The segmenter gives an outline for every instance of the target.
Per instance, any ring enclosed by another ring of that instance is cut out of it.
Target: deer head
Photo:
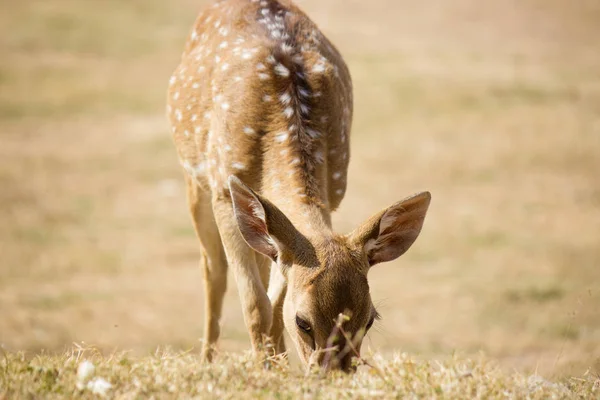
[[[248,245],[256,251],[272,259],[287,279],[287,291],[283,308],[284,324],[295,345],[301,359],[307,366],[314,362],[328,368],[340,368],[346,371],[353,370],[351,359],[359,355],[362,339],[378,315],[372,301],[367,277],[369,269],[379,263],[394,260],[408,250],[420,233],[431,200],[430,192],[419,193],[396,203],[374,215],[348,235],[337,235],[330,232],[321,232],[317,235],[307,236],[298,231],[280,209],[233,176],[228,179],[235,217],[240,231]],[[340,314],[347,316],[340,320]]]

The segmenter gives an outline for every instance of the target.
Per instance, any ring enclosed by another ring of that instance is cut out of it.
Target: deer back
[[[228,196],[227,179],[229,175],[236,175],[257,192],[265,193],[275,201],[292,195],[330,210],[337,208],[345,193],[349,155],[349,136],[352,114],[352,84],[348,69],[339,52],[304,13],[290,2],[270,0],[225,0],[217,2],[198,16],[188,40],[180,63],[170,80],[167,109],[179,158],[186,172],[215,197]]]

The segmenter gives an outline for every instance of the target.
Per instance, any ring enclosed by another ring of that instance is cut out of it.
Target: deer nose
[[[349,373],[355,372],[357,368],[352,362],[354,357],[353,355],[347,354],[340,358],[340,354],[334,354],[331,358],[327,359],[326,356],[321,364],[320,364],[322,368],[326,369],[327,371],[340,370],[344,372]]]
[[[352,363],[354,356],[353,354],[346,354],[339,362],[340,368],[343,372],[350,373],[356,372],[357,367]]]
[[[319,365],[323,368],[328,371],[341,370],[348,373],[356,371],[356,367],[352,362],[355,355],[351,352],[348,352],[342,345],[341,349],[338,347],[330,349],[319,354],[317,359]]]

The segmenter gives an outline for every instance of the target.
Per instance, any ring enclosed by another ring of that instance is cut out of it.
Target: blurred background
[[[387,355],[402,350],[422,359],[483,354],[497,359],[502,368],[541,372],[548,377],[600,372],[600,3],[594,0],[421,1],[395,0],[297,0],[344,54],[353,75],[356,99],[349,190],[334,220],[337,230],[345,233],[376,211],[418,190],[431,190],[434,199],[423,232],[413,248],[398,261],[375,267],[370,274],[372,295],[383,317],[364,345]],[[180,349],[198,348],[202,327],[202,286],[198,246],[187,211],[182,176],[164,113],[168,77],[177,64],[192,22],[206,0],[44,0],[0,1],[0,6],[0,343],[7,350],[62,351],[75,341],[144,354],[164,345]],[[234,284],[231,278],[225,306],[221,348],[230,352],[250,348]]]

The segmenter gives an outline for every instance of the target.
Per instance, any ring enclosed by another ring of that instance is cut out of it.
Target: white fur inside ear
[[[280,250],[279,250],[281,245],[270,235],[266,235],[264,239],[266,240],[268,244],[274,248],[276,252],[276,254],[279,254]]]
[[[377,239],[369,239],[364,245],[364,250],[365,254],[369,255],[372,251],[378,248],[377,243]]]
[[[230,178],[230,188],[233,204],[233,209],[237,222],[239,230],[247,244],[256,251],[265,255],[272,259],[276,259],[279,249],[272,238],[269,234],[266,219],[266,211],[258,198],[254,195],[252,191],[234,178]]]
[[[254,200],[250,202],[250,206],[252,214],[257,218],[263,221],[264,222],[266,222],[266,217],[264,209],[260,203],[257,200],[253,199]]]
[[[269,235],[269,238],[271,242],[278,251],[278,252],[285,247],[277,238]]]

